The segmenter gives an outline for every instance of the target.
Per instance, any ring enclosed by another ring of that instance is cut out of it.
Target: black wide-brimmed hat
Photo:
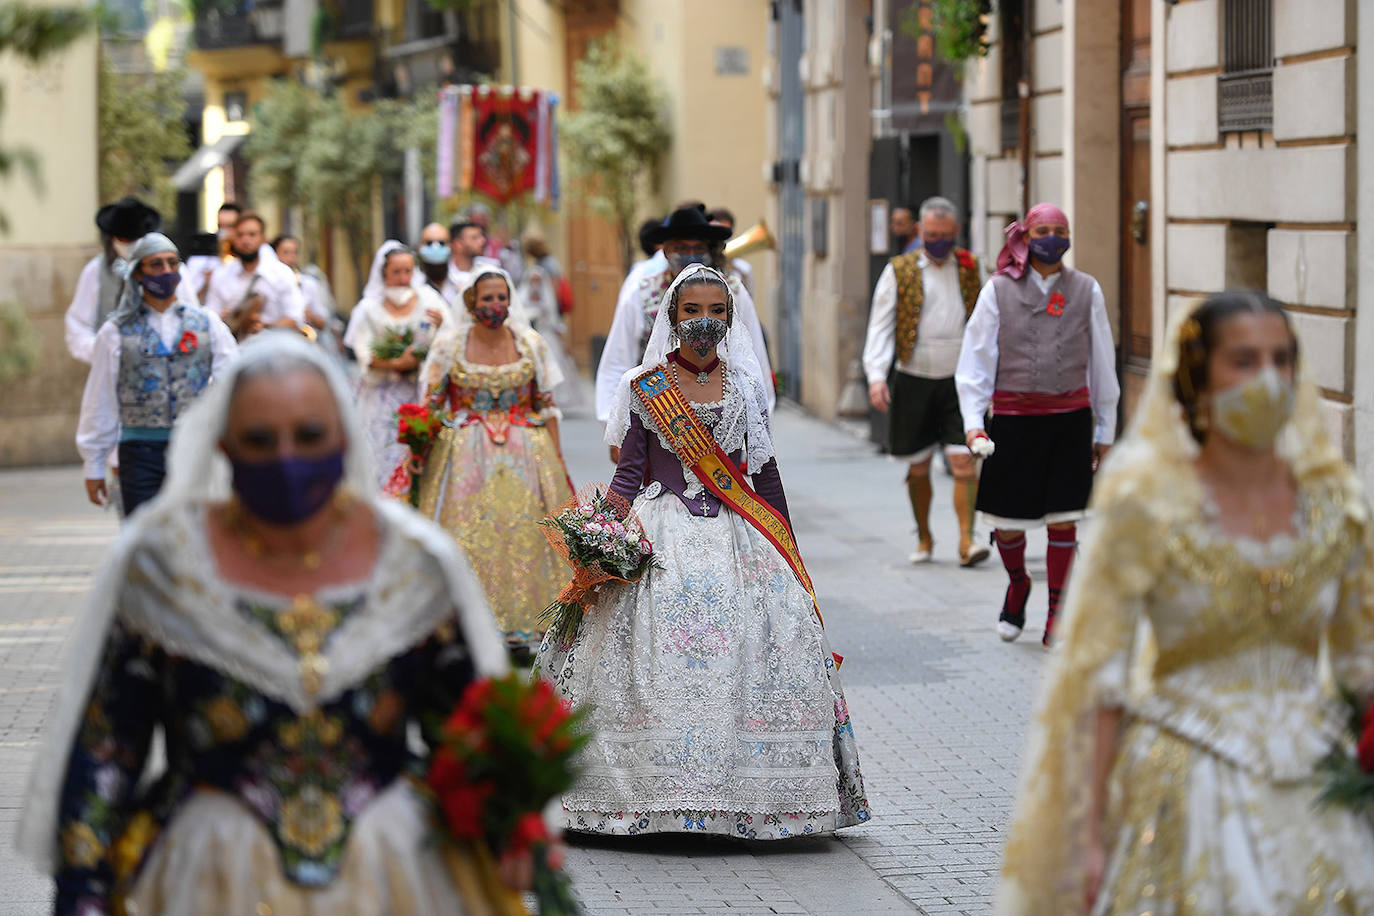
[[[161,225],[161,214],[157,211],[131,195],[116,202],[99,208],[95,220],[97,227],[103,232],[116,238],[127,239],[137,239],[150,232],[158,230]]]
[[[728,226],[710,224],[703,206],[676,209],[665,219],[661,225],[650,232],[645,233],[645,241],[652,245],[660,245],[672,240],[680,240],[714,242],[722,242],[728,240],[733,233]]]

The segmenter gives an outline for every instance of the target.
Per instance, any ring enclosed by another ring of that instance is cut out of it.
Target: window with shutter
[[[1273,0],[1223,0],[1223,71],[1218,80],[1219,130],[1224,133],[1271,130],[1272,126],[1273,16]]]

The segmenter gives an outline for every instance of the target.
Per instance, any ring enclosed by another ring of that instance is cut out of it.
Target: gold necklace
[[[311,547],[299,552],[289,552],[278,549],[269,550],[259,534],[252,530],[245,516],[241,503],[235,497],[226,508],[226,519],[228,526],[252,557],[277,566],[297,566],[307,572],[314,572],[321,568],[325,556],[332,554],[342,535],[343,526],[339,524],[351,502],[351,497],[340,489],[331,500],[331,508],[334,515],[333,523],[328,528],[324,542],[317,548]]]

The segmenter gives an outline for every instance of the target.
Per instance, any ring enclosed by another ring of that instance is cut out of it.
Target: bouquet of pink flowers
[[[653,546],[625,498],[592,484],[577,495],[554,516],[540,522],[550,543],[573,568],[574,577],[544,614],[557,641],[571,642],[594,595],[607,582],[634,583],[658,565]]]

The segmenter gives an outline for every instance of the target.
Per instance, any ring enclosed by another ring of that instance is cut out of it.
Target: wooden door
[[[1120,254],[1121,278],[1120,366],[1123,386],[1122,421],[1134,411],[1148,377],[1152,348],[1152,302],[1150,212],[1152,204],[1150,194],[1151,165],[1150,148],[1150,0],[1122,0],[1122,99],[1121,250]]]
[[[568,215],[566,230],[568,260],[565,266],[572,289],[575,307],[569,319],[572,354],[581,366],[594,366],[593,338],[606,335],[610,327],[620,286],[625,276],[618,230],[612,223],[594,213],[579,196],[577,188],[566,181],[564,199]],[[616,3],[584,1],[567,6],[565,24],[567,110],[574,110],[578,104],[574,67],[584,56],[590,43],[614,32],[618,11]]]

